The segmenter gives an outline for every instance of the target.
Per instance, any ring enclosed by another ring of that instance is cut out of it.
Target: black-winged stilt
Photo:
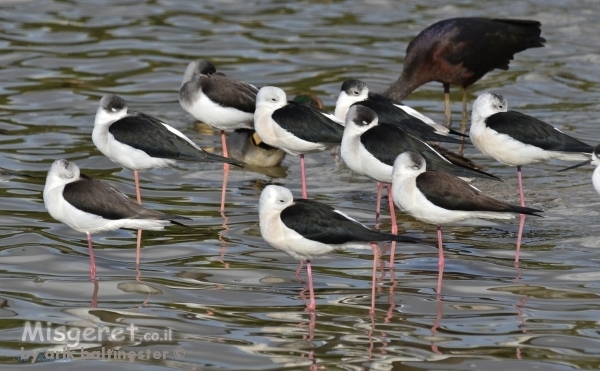
[[[256,96],[258,90],[255,86],[240,80],[235,79],[217,71],[214,65],[207,60],[199,59],[189,63],[185,71],[179,92],[179,101],[183,109],[189,113],[198,120],[221,131],[221,138],[224,157],[229,157],[225,134],[225,130],[232,130],[244,128],[251,129],[253,125]],[[225,194],[229,167],[228,163],[224,163],[224,176],[221,201],[221,212],[224,212]]]
[[[359,105],[351,106],[347,115],[341,147],[341,156],[348,167],[355,172],[369,177],[378,181],[378,193],[376,211],[376,228],[378,225],[382,183],[388,183],[388,194],[392,226],[392,233],[397,233],[397,228],[395,214],[393,207],[391,187],[393,163],[397,156],[406,151],[413,151],[421,154],[425,157],[428,169],[447,171],[458,176],[470,178],[474,177],[499,180],[497,177],[476,169],[464,167],[453,163],[436,151],[428,144],[406,132],[398,126],[379,122],[375,112],[369,108]],[[394,248],[392,247],[390,262],[394,259]]]
[[[177,215],[164,213],[143,207],[107,183],[98,180],[94,180],[80,173],[80,170],[76,164],[60,158],[53,163],[48,173],[43,193],[44,204],[50,215],[55,219],[66,224],[76,230],[87,234],[88,245],[90,258],[90,279],[95,279],[96,268],[91,238],[92,233],[117,229],[121,228],[153,230],[161,230],[168,224],[177,219],[191,219]]]
[[[309,310],[314,311],[316,307],[314,295],[311,267],[311,259],[338,250],[344,250],[348,248],[372,248],[374,253],[371,313],[374,313],[375,293],[375,281],[376,263],[378,259],[378,248],[376,242],[381,241],[394,241],[411,243],[420,242],[415,238],[382,233],[372,230],[341,212],[328,205],[317,201],[306,199],[294,199],[290,190],[281,186],[269,185],[262,191],[259,202],[259,214],[261,235],[269,245],[288,254],[295,259],[308,262],[306,266],[309,284],[310,296]]]
[[[508,110],[507,102],[502,95],[485,92],[479,95],[473,104],[470,133],[470,137],[475,147],[488,156],[504,164],[517,167],[520,201],[521,206],[525,206],[525,201],[522,182],[521,166],[553,159],[569,161],[581,161],[587,158],[586,153],[592,153],[593,147],[563,133],[556,128],[540,120],[516,111]],[[518,264],[520,249],[521,237],[525,216],[522,215],[514,262]]]
[[[410,107],[383,95],[370,92],[366,84],[359,80],[351,79],[345,81],[342,85],[340,93],[336,102],[335,115],[344,121],[349,108],[354,104],[366,106],[376,112],[380,122],[398,125],[406,131],[424,141],[456,143],[464,143],[464,139],[459,139],[448,135],[460,135],[462,134],[437,123],[428,117],[422,114]]]
[[[343,122],[331,114],[311,105],[288,102],[284,91],[276,87],[268,86],[260,89],[257,95],[255,118],[255,129],[261,140],[270,145],[281,149],[291,155],[299,155],[301,164],[302,192],[302,197],[307,198],[305,169],[304,162],[304,155],[308,153],[319,152],[340,143],[344,129]]]
[[[512,219],[517,214],[537,215],[541,210],[511,205],[497,200],[485,195],[481,191],[455,176],[443,171],[426,171],[426,159],[416,152],[404,152],[396,158],[393,168],[392,183],[393,201],[398,208],[419,220],[437,225],[439,260],[438,293],[442,292],[441,288],[444,265],[441,224],[477,218],[496,219]]]

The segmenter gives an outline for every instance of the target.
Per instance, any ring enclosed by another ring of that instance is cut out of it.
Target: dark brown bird
[[[508,70],[510,61],[514,58],[514,54],[530,48],[543,47],[546,40],[541,37],[541,23],[533,20],[495,19],[466,17],[442,20],[430,26],[417,35],[407,47],[402,74],[383,94],[400,102],[419,86],[431,81],[439,81],[444,85],[445,105],[445,126],[451,127],[451,115],[449,89],[451,85],[459,85],[463,91],[463,114],[461,124],[461,132],[465,134],[467,121],[466,88],[494,69]]]

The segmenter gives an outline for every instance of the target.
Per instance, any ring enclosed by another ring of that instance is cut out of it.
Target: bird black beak
[[[560,172],[561,172],[569,170],[583,166],[591,163],[592,161],[592,159],[591,159],[583,162],[566,168],[557,171]]]

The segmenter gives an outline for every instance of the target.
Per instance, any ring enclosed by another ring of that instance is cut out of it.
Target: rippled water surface
[[[369,317],[371,253],[355,249],[314,260],[318,314],[312,318],[305,310],[306,292],[294,276],[297,262],[267,245],[259,234],[257,208],[259,193],[269,183],[285,185],[299,196],[299,159],[288,155],[281,167],[267,172],[230,171],[225,218],[219,212],[222,167],[181,163],[177,167],[141,173],[145,206],[194,218],[194,230],[173,226],[161,232],[144,232],[141,268],[135,269],[135,231],[122,230],[94,235],[98,282],[90,282],[86,236],[50,218],[44,207],[41,195],[47,169],[57,157],[74,161],[90,176],[103,179],[129,195],[134,195],[133,176],[100,154],[90,139],[98,99],[107,92],[124,96],[130,108],[158,116],[210,151],[220,152],[219,134],[182,111],[176,96],[186,64],[195,58],[210,58],[221,71],[259,86],[277,85],[289,94],[309,90],[319,95],[331,111],[343,80],[356,77],[368,83],[372,91],[382,91],[400,74],[406,45],[420,30],[441,19],[464,15],[529,18],[541,21],[547,46],[518,54],[508,71],[490,73],[469,90],[470,102],[485,89],[504,94],[511,107],[551,123],[567,133],[595,145],[600,141],[600,53],[598,7],[595,1],[457,1],[452,5],[415,1],[137,1],[25,1],[0,2],[0,120],[10,135],[0,137],[0,166],[32,174],[33,178],[15,178],[0,184],[0,370],[28,367],[19,360],[22,349],[29,352],[63,348],[64,343],[21,338],[27,322],[83,329],[90,326],[125,327],[132,323],[139,328],[134,339],[83,341],[77,348],[167,351],[166,359],[125,361],[79,360],[60,362],[39,359],[33,367],[54,369],[239,370],[554,370],[600,368],[600,324],[599,200],[590,183],[591,168],[556,174],[566,163],[556,162],[523,168],[527,200],[531,206],[545,210],[544,218],[527,218],[520,270],[512,266],[518,223],[482,222],[445,227],[446,270],[442,297],[436,298],[437,255],[435,227],[399,214],[400,229],[427,239],[423,245],[399,245],[394,267],[378,273],[376,316]],[[374,226],[375,182],[351,173],[329,152],[307,156],[309,195],[339,208],[370,226]],[[506,201],[518,202],[515,170],[485,158],[471,146],[465,153],[505,182],[477,181],[477,187]],[[433,82],[418,89],[405,101],[441,122],[443,115],[442,85]],[[460,91],[453,90],[454,113],[460,110]],[[160,333],[160,340],[143,340],[145,334]],[[383,230],[390,229],[388,213],[383,213]]]

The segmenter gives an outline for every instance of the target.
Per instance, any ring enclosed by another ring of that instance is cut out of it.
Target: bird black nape
[[[402,74],[383,94],[389,97],[401,101],[419,86],[431,81],[441,82],[444,86],[445,108],[445,126],[451,127],[451,112],[449,90],[451,85],[461,86],[463,93],[463,108],[461,126],[461,132],[466,133],[467,117],[467,87],[473,84],[487,73],[495,69],[508,70],[510,61],[514,58],[514,54],[530,48],[543,47],[546,40],[541,37],[541,23],[534,20],[504,19],[493,19],[473,17],[460,17],[440,21],[423,30],[408,44]]]

